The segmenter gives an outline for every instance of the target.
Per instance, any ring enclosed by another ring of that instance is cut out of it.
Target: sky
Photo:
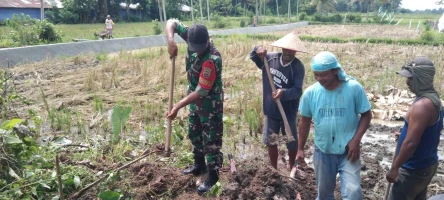
[[[434,9],[439,9],[440,7],[444,7],[443,5],[441,5],[439,6],[434,3],[438,0],[402,0],[401,3],[402,4],[401,6],[402,8],[406,8],[412,10],[417,10]]]

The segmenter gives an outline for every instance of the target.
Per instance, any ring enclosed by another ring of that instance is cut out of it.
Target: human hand
[[[398,169],[390,168],[391,169],[387,172],[386,177],[387,181],[391,183],[396,183],[397,181],[398,173]]]
[[[173,40],[172,42],[168,42],[168,52],[170,56],[170,58],[176,57],[178,52],[178,48],[176,43]]]
[[[272,93],[272,97],[274,100],[279,99],[280,99],[283,94],[283,90],[281,89],[277,89],[276,91]]]
[[[400,132],[393,132],[393,133],[395,137],[395,141],[398,141],[400,134]]]
[[[166,117],[167,118],[172,120],[176,118],[178,112],[178,108],[177,110],[174,106],[169,113],[168,111],[165,115]]]
[[[256,49],[256,53],[262,61],[263,60],[264,60],[265,57],[267,53],[267,51],[264,47],[260,46]]]
[[[355,141],[352,139],[347,145],[348,152],[347,159],[347,160],[351,160],[349,161],[354,162],[359,159],[360,155],[360,143],[359,141]]]
[[[297,154],[296,159],[299,165],[303,167],[306,167],[307,165],[304,158],[305,158],[305,154],[303,150],[298,150]]]

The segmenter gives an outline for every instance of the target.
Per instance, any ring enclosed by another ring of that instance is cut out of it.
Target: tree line
[[[184,20],[191,20],[192,16],[198,19],[204,18],[209,21],[213,15],[228,16],[258,16],[269,15],[286,16],[295,15],[304,12],[309,15],[313,14],[317,12],[325,14],[335,12],[359,12],[363,13],[378,10],[381,6],[384,10],[395,11],[399,11],[401,0],[61,0],[64,8],[58,8],[54,7],[45,13],[47,19],[54,23],[65,23],[69,24],[84,23],[102,23],[105,19],[107,15],[111,15],[115,21],[150,21],[156,19],[160,21],[171,18],[178,18]],[[193,12],[187,12],[180,10],[183,5],[191,7]],[[138,5],[135,10],[130,9],[129,5]],[[120,17],[121,12],[127,13],[125,18]],[[122,9],[120,3],[125,3],[126,7]]]

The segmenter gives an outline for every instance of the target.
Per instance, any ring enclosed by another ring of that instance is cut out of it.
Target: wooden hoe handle
[[[295,141],[294,137],[293,136],[289,125],[288,120],[282,106],[280,99],[276,99],[275,101],[277,105],[283,120],[285,128],[285,130],[288,141],[289,142]],[[268,78],[272,91],[273,92],[277,91],[276,90],[276,86],[275,88],[274,82],[271,75],[269,65],[267,59],[266,61],[266,57],[264,57],[264,61],[263,61],[265,66]]]

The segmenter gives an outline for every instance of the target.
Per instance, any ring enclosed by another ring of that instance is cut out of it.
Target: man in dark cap
[[[437,170],[438,164],[438,156],[437,151],[440,139],[440,133],[443,128],[443,120],[444,114],[442,110],[442,104],[438,94],[435,89],[433,83],[435,72],[435,68],[432,61],[425,57],[417,57],[406,65],[397,73],[407,78],[406,82],[409,90],[417,96],[407,113],[405,119],[405,123],[401,131],[398,142],[399,149],[396,150],[397,156],[386,175],[386,179],[393,184],[389,198],[393,200],[416,199],[425,200],[427,195],[427,186],[431,181]]]
[[[198,187],[198,193],[202,194],[206,192],[219,180],[218,171],[221,167],[223,162],[223,155],[220,150],[222,146],[223,124],[223,99],[222,74],[222,61],[219,53],[210,41],[207,28],[203,25],[193,25],[189,29],[176,20],[169,20],[167,23],[166,32],[168,43],[168,51],[171,57],[177,56],[177,46],[174,42],[173,37],[176,31],[188,44],[188,48],[186,62],[186,66],[188,82],[187,96],[173,106],[172,110],[167,115],[168,118],[173,119],[177,116],[178,111],[183,107],[189,105],[189,121],[188,136],[193,144],[194,164],[192,167],[183,171],[184,174],[191,174],[198,175],[204,173],[208,170],[208,175],[206,181]],[[204,162],[206,157],[207,165]]]

